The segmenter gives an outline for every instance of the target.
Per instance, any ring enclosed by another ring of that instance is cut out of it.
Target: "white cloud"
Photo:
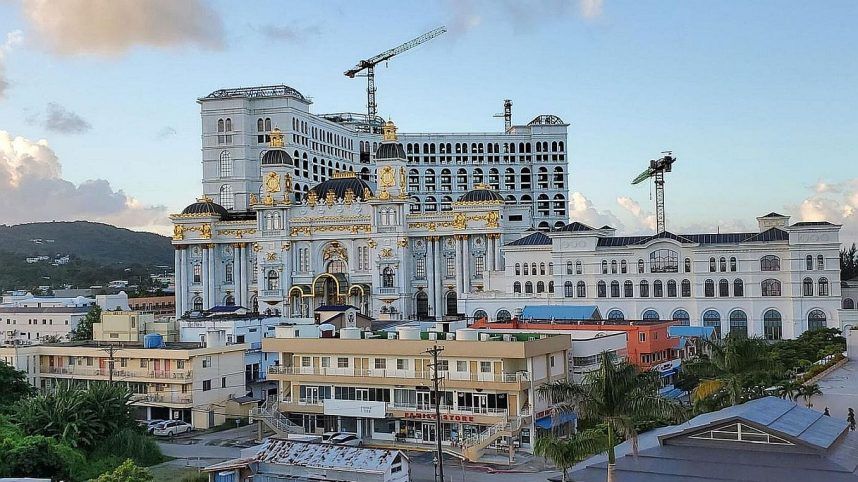
[[[154,135],[157,140],[163,140],[174,136],[177,134],[177,130],[171,126],[166,126],[161,129]]]
[[[6,76],[5,61],[6,56],[14,47],[22,42],[23,38],[22,32],[19,29],[6,34],[6,39],[0,46],[0,101],[6,97],[6,91],[9,86],[9,81]]]
[[[609,210],[599,210],[594,207],[592,201],[579,192],[574,192],[570,195],[569,206],[569,216],[571,221],[576,221],[598,228],[607,225],[622,231],[624,226],[621,220]]]
[[[162,206],[147,206],[120,190],[114,190],[105,179],[88,180],[78,185],[62,178],[60,161],[46,140],[34,141],[0,130],[0,210],[3,214],[3,222],[10,224],[40,221],[62,221],[79,220],[98,221],[130,228],[169,233],[168,211]]]
[[[593,19],[601,16],[603,11],[603,0],[579,0],[579,11],[583,17],[589,19]]]
[[[655,214],[643,210],[639,203],[628,197],[618,197],[616,200],[617,204],[629,213],[632,217],[634,221],[635,230],[638,231],[645,229],[651,232],[655,232],[657,223]]]
[[[583,19],[591,20],[601,16],[604,0],[448,0],[449,10],[448,28],[451,34],[459,34],[473,29],[487,22],[489,16],[492,22],[496,21],[509,23],[516,32],[533,30],[547,20],[555,20],[566,17],[571,13],[575,12],[577,3],[577,11]]]
[[[810,189],[814,192],[799,204],[797,211],[802,221],[827,221],[843,225],[841,232],[841,240],[845,245],[858,241],[858,178],[853,178],[842,182],[832,183],[820,181]]]
[[[197,0],[65,0],[60,1],[40,0],[22,0],[24,16],[34,28],[39,38],[52,52],[63,55],[86,54],[109,55],[119,55],[138,45],[166,48],[189,44],[194,44],[205,48],[220,49],[224,43],[224,33],[221,18],[208,3]]]

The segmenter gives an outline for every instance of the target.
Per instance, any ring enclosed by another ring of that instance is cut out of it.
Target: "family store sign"
[[[474,416],[468,415],[442,414],[441,417],[441,421],[452,422],[474,422]],[[405,419],[420,420],[436,420],[436,417],[434,413],[428,413],[406,412],[405,415]]]

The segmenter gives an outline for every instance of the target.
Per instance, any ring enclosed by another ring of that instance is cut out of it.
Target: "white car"
[[[171,437],[183,433],[189,432],[193,429],[192,425],[180,420],[169,420],[156,425],[153,434],[156,436],[169,436]]]
[[[352,446],[354,447],[358,447],[362,445],[362,440],[356,436],[358,435],[345,433],[332,437],[327,443],[331,444]]]
[[[322,442],[325,443],[330,443],[331,439],[340,435],[345,434],[342,432],[330,431],[332,432],[327,432],[323,433],[322,438]]]

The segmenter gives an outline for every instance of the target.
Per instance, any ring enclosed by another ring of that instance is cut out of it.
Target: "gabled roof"
[[[759,242],[780,241],[789,240],[789,235],[787,232],[777,228],[771,228],[763,232],[750,237],[744,240],[743,242]]]
[[[574,320],[601,320],[601,316],[598,307],[590,305],[584,306],[537,305],[528,305],[523,308],[519,318],[522,320],[555,320],[559,321]]]
[[[535,232],[531,234],[509,243],[507,243],[507,246],[523,246],[546,245],[552,245],[552,239],[544,233],[540,232]]]
[[[795,227],[820,226],[834,226],[836,225],[827,221],[808,221],[804,222],[798,222],[791,225]]]
[[[761,233],[720,233],[698,234],[683,234],[677,235],[669,232],[665,232],[650,236],[628,236],[599,238],[597,246],[602,247],[608,247],[642,245],[658,239],[672,239],[683,244],[698,244],[702,245],[719,244],[736,244],[748,242],[758,242],[789,241],[789,233],[779,228],[771,228]]]
[[[787,217],[783,215],[775,212],[771,212],[767,214],[761,217],[765,218],[776,218]]]
[[[595,229],[585,224],[576,221],[570,223],[566,225],[562,228],[557,231],[565,232],[577,232],[592,231]]]
[[[331,312],[343,312],[352,309],[358,310],[360,309],[352,305],[322,305],[314,309],[314,311]]]

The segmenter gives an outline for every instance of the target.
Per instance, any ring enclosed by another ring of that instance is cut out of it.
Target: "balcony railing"
[[[271,366],[268,374],[297,375],[342,376],[384,378],[398,378],[428,380],[432,379],[433,371],[400,370],[396,369],[365,369],[322,367]],[[501,373],[487,373],[453,372],[447,371],[440,374],[448,380],[484,382],[493,382],[514,383],[531,381],[527,372]]]
[[[193,402],[193,396],[189,393],[148,393],[146,394],[133,394],[131,398],[132,403],[136,402],[139,403],[168,403],[185,404]]]
[[[266,290],[262,290],[262,296],[265,297],[282,297],[282,290],[280,289],[268,289]]]
[[[175,379],[186,380],[193,378],[193,372],[190,370],[170,371],[158,370],[133,370],[125,368],[114,368],[113,375],[115,379],[122,378],[133,378]],[[41,373],[63,375],[93,376],[106,377],[110,377],[110,370],[106,368],[79,366],[73,366],[55,367],[43,366],[39,368]]]
[[[465,407],[461,406],[457,407],[448,405],[441,405],[440,412],[447,414],[454,414],[504,416],[508,415],[508,409],[502,408],[474,407]],[[406,411],[434,413],[435,407],[428,403],[414,404],[387,402],[387,410],[402,410]],[[325,400],[320,398],[301,398],[283,397],[282,403],[312,406],[323,406]],[[521,409],[519,416],[525,416],[529,415],[529,409]]]

